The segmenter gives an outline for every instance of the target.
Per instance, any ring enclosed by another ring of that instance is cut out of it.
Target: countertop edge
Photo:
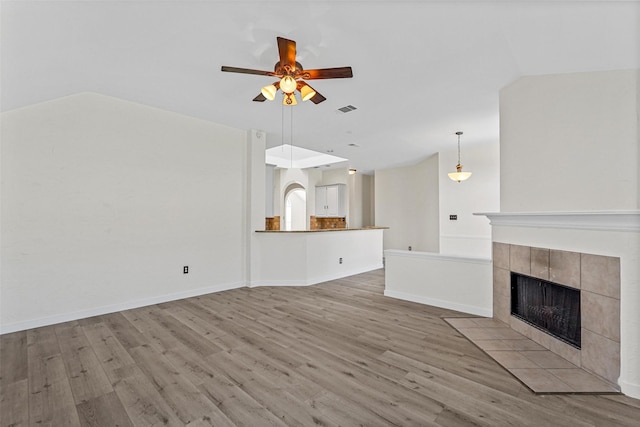
[[[285,234],[294,233],[307,233],[330,232],[351,231],[374,230],[382,230],[387,229],[390,227],[377,226],[372,227],[352,228],[338,228],[328,229],[306,230],[294,230],[290,231],[282,230],[255,230],[256,233],[287,233]]]

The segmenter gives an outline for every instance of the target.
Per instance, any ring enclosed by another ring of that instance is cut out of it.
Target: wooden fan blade
[[[248,74],[271,76],[275,75],[274,74],[274,73],[269,71],[265,71],[252,69],[233,67],[226,66],[222,66],[220,71],[226,72],[230,72]]]
[[[267,99],[266,98],[261,92],[260,94],[256,96],[253,100],[253,101],[258,102],[263,102]]]
[[[309,99],[315,104],[318,104],[326,100],[326,98],[318,92],[316,90],[316,95]]]
[[[277,37],[278,48],[280,60],[280,66],[283,67],[287,64],[292,70],[296,68],[296,42],[292,40],[284,39],[286,38]]]
[[[304,79],[322,79],[345,78],[353,78],[352,67],[338,67],[336,68],[330,68],[310,70],[305,70],[302,74]]]

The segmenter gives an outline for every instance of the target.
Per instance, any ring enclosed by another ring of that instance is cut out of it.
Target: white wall
[[[638,124],[638,70],[628,70],[526,77],[518,80],[500,92],[501,138],[501,212],[638,209],[640,205],[638,170],[639,153]]]
[[[461,257],[430,253],[395,250],[385,250],[385,288],[384,295],[396,298],[488,317],[492,316],[492,267],[490,258],[479,258]]]
[[[440,253],[491,258],[491,227],[487,219],[473,214],[479,212],[494,212],[500,210],[500,147],[498,142],[473,145],[466,146],[462,140],[461,147],[463,170],[472,172],[472,176],[466,181],[459,183],[448,178],[447,173],[454,171],[457,163],[457,149],[440,152],[439,159],[440,174],[439,187],[440,229]],[[448,218],[452,214],[457,215],[457,220],[453,221]]]
[[[266,203],[267,191],[265,182],[266,172],[265,158],[266,154],[266,133],[256,130],[251,130],[248,134],[248,142],[245,157],[245,167],[242,172],[243,186],[243,192],[245,196],[245,219],[243,229],[243,239],[245,243],[242,247],[244,251],[244,258],[245,262],[243,268],[244,273],[243,280],[244,284],[251,283],[254,277],[260,274],[259,267],[262,254],[255,235],[255,230],[264,230],[265,226]]]
[[[374,204],[372,195],[374,190],[373,185],[373,176],[361,174],[354,174],[349,176],[348,182],[349,200],[348,204],[349,208],[348,227],[353,228],[357,228],[374,225]]]
[[[291,230],[306,230],[307,228],[306,196],[306,191],[299,189],[300,190],[291,191],[288,196],[288,198],[291,204],[291,220],[290,222],[291,226]],[[285,216],[285,220],[287,220],[286,215]]]
[[[253,276],[250,286],[305,286],[377,269],[382,267],[383,251],[382,247],[383,233],[388,230],[376,229],[369,230],[327,231],[300,233],[275,233],[271,232],[255,233],[258,246],[262,254],[259,265],[256,269],[260,273]],[[341,257],[343,262],[339,263]]]
[[[275,198],[275,182],[274,178],[275,172],[275,166],[267,164],[265,167],[265,213],[266,217],[271,218],[274,216],[275,208],[274,200]]]
[[[307,267],[309,283],[318,283],[369,271],[383,267],[383,234],[388,230],[376,229],[367,230],[329,231],[312,233],[308,236],[309,240],[307,252]],[[339,263],[339,258],[342,258],[342,264]]]
[[[371,226],[375,225],[375,175],[365,175],[363,178],[363,203],[364,207],[363,212],[363,226]]]
[[[347,226],[351,228],[359,228],[363,226],[363,212],[364,208],[363,203],[363,175],[359,174],[353,174],[348,177],[349,184],[348,185],[348,195],[349,215],[347,218]]]
[[[439,184],[438,155],[436,154],[413,166],[376,170],[375,175],[375,217],[376,225],[390,227],[384,234],[384,249],[401,249],[406,250],[410,245],[414,251],[439,252],[439,213],[438,188]]]
[[[319,186],[323,185],[342,184],[349,185],[349,180],[348,169],[344,168],[339,168],[337,169],[332,169],[322,170],[322,177],[320,182],[315,184]]]
[[[16,330],[178,297],[244,285],[246,204],[247,132],[96,94],[85,93],[2,113],[2,220],[1,325],[3,331]],[[189,265],[189,274],[182,274],[183,265]]]
[[[636,121],[637,125],[636,140],[636,146],[640,147],[640,68],[636,72]],[[637,156],[636,165],[638,165],[636,169],[637,184],[636,186],[637,192],[638,208],[640,208],[640,148],[637,151]]]

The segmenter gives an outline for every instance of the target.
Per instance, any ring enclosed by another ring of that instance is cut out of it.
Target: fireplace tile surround
[[[613,303],[619,307],[619,321],[613,322],[614,331],[619,331],[619,341],[586,328],[586,341],[600,340],[614,349],[613,356],[603,356],[605,352],[593,354],[578,351],[574,356],[583,366],[589,366],[598,360],[615,358],[615,364],[619,366],[619,378],[609,374],[609,382],[625,395],[640,400],[640,299],[640,209],[628,210],[570,211],[523,211],[481,212],[473,214],[486,217],[491,224],[492,242],[507,246],[494,247],[496,258],[493,273],[505,272],[508,280],[510,269],[509,260],[511,245],[534,248],[533,272],[538,271],[536,261],[540,255],[535,249],[550,250],[571,252],[580,254],[580,287],[590,292],[614,299]],[[563,348],[542,331],[528,331],[539,341],[547,341],[547,349],[553,346],[556,353],[571,352],[566,344]],[[509,311],[508,301],[503,298],[493,298],[492,312]],[[504,287],[496,287],[494,293],[510,291],[507,279]],[[619,286],[611,287],[605,277],[614,278]],[[600,299],[601,306],[607,304],[604,299]],[[594,324],[601,321],[594,315]],[[492,281],[500,280],[500,273]],[[506,253],[501,259],[499,251]],[[582,317],[582,323],[589,322]]]
[[[493,241],[493,298],[494,318],[505,323],[518,332],[575,365],[597,375],[617,387],[617,381],[620,374],[620,258],[614,257],[503,243]],[[582,350],[575,348],[510,315],[510,276],[512,271],[582,290],[581,291]]]

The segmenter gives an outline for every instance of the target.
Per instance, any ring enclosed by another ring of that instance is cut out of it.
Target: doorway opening
[[[294,187],[293,185],[289,187],[285,197],[285,222],[284,226],[286,231],[293,231],[306,230],[306,193],[305,189],[298,185]]]

